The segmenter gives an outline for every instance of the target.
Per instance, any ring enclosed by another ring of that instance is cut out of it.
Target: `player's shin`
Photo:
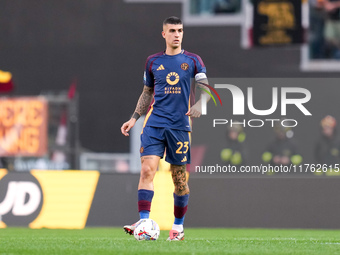
[[[178,230],[176,231],[181,232],[183,231],[183,227],[185,215],[188,206],[189,194],[183,195],[182,196],[174,194],[174,210],[175,220],[172,229],[174,230]]]
[[[152,199],[155,191],[143,189],[139,189],[138,192],[138,209],[140,217],[140,219],[148,219],[149,217]]]

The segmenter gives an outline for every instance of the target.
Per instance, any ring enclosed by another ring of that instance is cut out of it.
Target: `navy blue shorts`
[[[178,165],[190,164],[190,142],[189,133],[191,132],[185,131],[177,130],[166,128],[162,128],[145,126],[141,135],[141,145],[140,152],[141,156],[151,155],[155,155],[163,158],[165,149],[166,151],[166,156],[165,160],[171,164]]]

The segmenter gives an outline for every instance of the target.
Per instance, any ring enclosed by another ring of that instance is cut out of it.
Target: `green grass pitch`
[[[260,254],[340,254],[340,230],[289,230],[267,229],[201,229],[189,228],[185,229],[186,236],[184,241],[178,242],[167,242],[168,231],[161,231],[160,238],[156,241],[137,241],[131,236],[125,234],[121,228],[87,228],[83,230],[63,230],[15,228],[8,228],[6,229],[0,229],[0,254],[64,254],[148,254]]]

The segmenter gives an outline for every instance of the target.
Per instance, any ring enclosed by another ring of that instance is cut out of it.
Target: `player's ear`
[[[165,33],[166,32],[162,31],[162,37],[165,38]]]

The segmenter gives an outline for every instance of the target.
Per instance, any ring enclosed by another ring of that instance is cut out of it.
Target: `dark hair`
[[[176,25],[179,24],[183,24],[180,18],[173,16],[167,18],[163,21],[163,25],[170,24]]]

